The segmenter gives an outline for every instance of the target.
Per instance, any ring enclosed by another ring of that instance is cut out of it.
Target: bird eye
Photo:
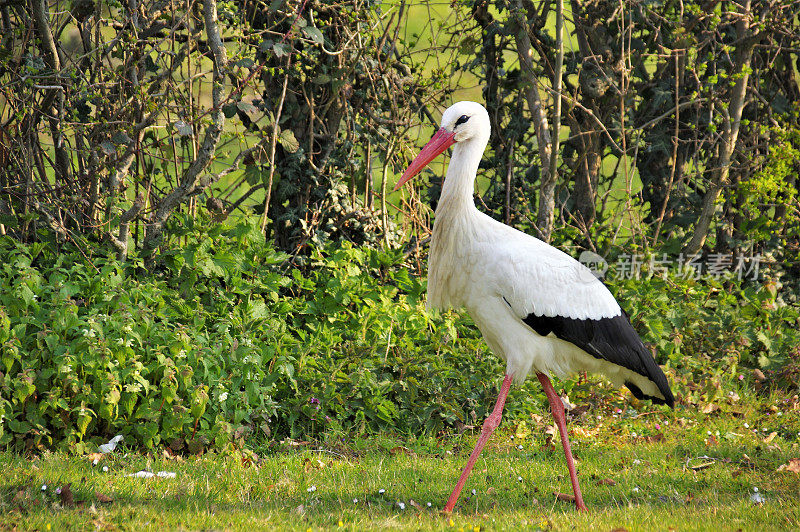
[[[463,115],[459,118],[458,118],[455,124],[456,127],[461,124],[466,123],[469,119],[470,117],[467,115]]]

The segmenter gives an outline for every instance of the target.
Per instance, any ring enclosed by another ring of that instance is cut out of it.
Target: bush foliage
[[[21,449],[56,446],[85,450],[120,432],[128,442],[149,447],[164,445],[195,451],[206,446],[221,447],[236,439],[310,436],[325,430],[372,432],[387,427],[402,431],[435,431],[482,417],[494,391],[491,384],[502,371],[498,361],[488,355],[476,332],[454,316],[432,317],[425,313],[419,299],[425,287],[402,266],[403,253],[343,247],[315,252],[302,267],[288,268],[287,257],[268,246],[254,225],[241,224],[229,229],[205,227],[188,218],[182,230],[187,241],[182,250],[162,255],[152,276],[143,275],[135,259],[124,265],[109,257],[82,258],[77,251],[53,255],[41,246],[24,247],[10,239],[2,239],[2,308],[0,312],[0,342],[2,353],[0,445]]]
[[[0,417],[0,446],[23,450],[59,447],[83,452],[119,433],[132,445],[192,452],[244,442],[251,444],[286,437],[300,438],[391,430],[403,433],[434,432],[480,423],[491,406],[504,364],[489,352],[466,314],[426,314],[422,301],[425,284],[405,267],[403,252],[341,246],[315,250],[310,256],[290,258],[267,244],[256,226],[244,222],[228,228],[187,217],[171,229],[185,244],[162,255],[147,276],[136,257],[123,264],[110,256],[85,256],[76,249],[54,253],[41,244],[25,246],[9,238],[0,239]],[[773,286],[759,289],[731,280],[679,281],[654,277],[641,281],[622,281],[612,288],[626,300],[632,319],[645,340],[655,346],[685,402],[715,395],[741,364],[783,370],[783,375],[792,379],[790,354],[798,344],[797,309],[780,303]],[[506,416],[519,417],[539,408],[538,387],[515,388]]]

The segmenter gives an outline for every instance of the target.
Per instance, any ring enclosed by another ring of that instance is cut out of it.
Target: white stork
[[[617,386],[626,385],[635,397],[673,406],[674,399],[666,377],[642,342],[609,290],[583,265],[565,253],[535,238],[503,224],[478,211],[473,202],[474,183],[481,158],[490,136],[490,123],[487,111],[479,103],[464,101],[452,105],[443,114],[440,128],[403,174],[396,186],[397,190],[449,147],[454,146],[436,211],[430,250],[427,301],[428,308],[466,308],[492,351],[506,361],[506,374],[494,409],[483,424],[479,439],[444,509],[447,513],[451,512],[482,449],[501,419],[503,409],[512,381],[521,383],[531,374],[536,374],[544,389],[561,436],[577,508],[585,510],[566,430],[563,403],[553,388],[548,375],[562,377],[584,371],[601,372]]]

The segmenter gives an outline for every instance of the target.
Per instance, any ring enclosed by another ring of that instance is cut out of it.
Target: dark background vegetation
[[[248,442],[393,430],[402,433],[460,430],[484,417],[503,367],[488,351],[466,316],[427,314],[422,309],[426,249],[442,172],[428,172],[420,189],[391,194],[391,186],[448,104],[465,97],[486,103],[494,128],[478,183],[477,205],[495,217],[571,252],[594,251],[613,264],[606,279],[667,372],[683,405],[712,400],[743,368],[758,369],[770,385],[797,389],[800,378],[798,276],[800,264],[798,57],[798,1],[554,0],[438,3],[293,1],[0,1],[0,445],[20,450],[60,447],[82,450],[120,432],[133,444],[193,451]],[[512,418],[538,407],[538,391],[527,386],[508,403]],[[615,265],[637,257],[637,276],[613,275]],[[560,383],[565,390],[583,394],[580,380]],[[690,261],[707,269],[694,276],[683,267]]]

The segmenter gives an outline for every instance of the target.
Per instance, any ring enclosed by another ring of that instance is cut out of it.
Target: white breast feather
[[[472,297],[472,305],[481,303],[475,297],[491,297],[504,298],[520,319],[532,313],[547,317],[559,316],[577,319],[597,319],[618,316],[621,312],[620,307],[605,285],[595,278],[590,270],[565,253],[541,241],[498,222],[487,216],[475,211],[478,216],[460,225],[447,224],[452,233],[454,226],[469,234],[449,234],[432,245],[431,252],[429,281],[429,305],[437,307],[466,305],[465,297]]]

